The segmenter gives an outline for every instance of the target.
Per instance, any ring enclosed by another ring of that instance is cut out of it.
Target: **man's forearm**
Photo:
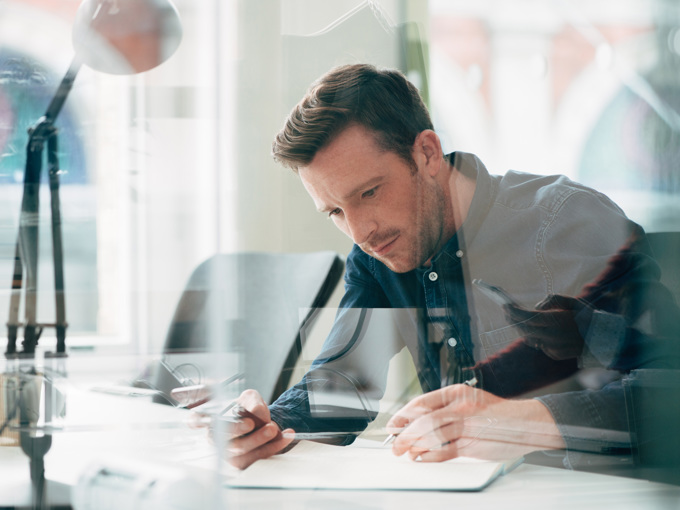
[[[528,400],[507,400],[497,405],[492,411],[496,423],[483,431],[480,437],[486,440],[523,445],[530,447],[527,451],[550,449],[564,449],[566,445],[549,409],[538,400],[530,399]]]
[[[549,449],[561,449],[565,448],[565,443],[553,418],[549,410],[539,400],[531,399],[513,402],[520,407],[519,411],[521,419],[525,426],[523,430],[525,435],[523,443],[538,446]]]

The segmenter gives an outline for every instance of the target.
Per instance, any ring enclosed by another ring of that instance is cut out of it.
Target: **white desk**
[[[342,491],[258,490],[225,490],[222,495],[224,508],[298,510],[306,508],[343,509],[352,508],[410,510],[425,508],[488,508],[557,510],[562,509],[577,510],[612,508],[619,510],[680,510],[680,487],[618,477],[571,471],[524,464],[511,473],[497,480],[484,491],[468,493],[363,491],[359,492]],[[20,451],[10,448],[0,449],[3,479],[0,483],[0,507],[30,505],[30,483],[28,479],[28,462]],[[69,486],[52,483],[47,488],[49,504],[68,504],[70,500]]]
[[[279,510],[297,510],[307,508],[335,510],[351,508],[362,509],[418,510],[423,509],[515,509],[568,510],[604,509],[609,508],[619,510],[680,510],[680,487],[618,477],[571,471],[524,464],[506,476],[499,478],[482,492],[457,493],[404,491],[400,492],[373,491],[357,492],[327,491],[235,490],[228,495],[228,502],[238,509],[254,509],[275,508]]]
[[[326,491],[225,489],[214,483],[222,501],[213,507],[247,509],[344,509],[348,508],[369,509],[474,508],[535,509],[548,510],[561,509],[578,510],[610,508],[618,510],[680,510],[680,487],[633,479],[523,464],[509,474],[500,478],[482,492],[458,493],[403,491]],[[75,421],[82,411],[104,423],[115,416],[118,422],[128,420],[128,426],[115,429],[58,433],[53,436],[53,445],[45,460],[48,482],[47,492],[49,504],[64,504],[70,502],[69,486],[76,483],[78,470],[91,459],[108,457],[141,459],[167,466],[175,462],[209,480],[213,479],[206,468],[217,467],[213,450],[202,430],[191,429],[182,425],[186,412],[137,400],[98,394],[89,395],[70,403],[69,412]],[[30,499],[28,460],[17,447],[0,447],[0,506],[29,505]]]

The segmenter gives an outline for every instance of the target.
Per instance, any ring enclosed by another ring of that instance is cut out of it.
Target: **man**
[[[296,432],[333,430],[357,433],[376,415],[366,404],[355,414],[328,415],[315,413],[316,388],[348,386],[344,394],[382,395],[388,359],[406,345],[414,360],[423,393],[393,415],[386,429],[395,435],[393,453],[422,461],[441,461],[461,455],[494,458],[552,449],[607,451],[629,443],[623,392],[618,382],[596,390],[549,394],[536,398],[513,398],[564,378],[590,362],[611,369],[630,328],[616,306],[598,309],[582,297],[584,286],[597,279],[639,230],[615,204],[597,192],[559,176],[544,177],[509,171],[504,177],[490,175],[476,156],[460,152],[445,155],[417,89],[397,71],[379,70],[366,64],[338,67],[319,79],[292,112],[272,146],[275,160],[295,170],[319,210],[356,243],[346,262],[345,293],[332,331],[320,355],[305,378],[268,407],[256,392],[246,390],[238,400],[266,424],[256,429],[250,418],[233,427],[229,461],[240,469],[287,448]],[[384,338],[363,338],[365,309],[403,309],[406,319],[399,318],[402,341],[393,346]],[[501,307],[472,281],[481,280],[503,287],[515,301]],[[654,266],[643,239],[634,245],[634,256]],[[626,370],[636,367],[629,359]]]

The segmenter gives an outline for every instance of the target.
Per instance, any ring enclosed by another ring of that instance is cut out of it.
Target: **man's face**
[[[355,125],[344,130],[326,147],[319,152],[308,166],[299,168],[300,178],[319,211],[328,215],[340,230],[350,237],[363,251],[384,263],[393,271],[400,273],[409,271],[426,263],[443,245],[446,199],[440,185],[420,167],[415,172],[399,155],[379,149],[370,131]]]

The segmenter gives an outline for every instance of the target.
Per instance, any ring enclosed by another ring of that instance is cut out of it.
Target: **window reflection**
[[[677,84],[680,61],[678,54],[677,8],[667,1],[629,2],[624,6],[608,2],[595,3],[557,2],[540,6],[530,17],[512,15],[523,2],[480,2],[473,7],[464,2],[433,1],[429,2],[431,59],[432,105],[438,126],[453,147],[463,147],[479,155],[498,174],[509,168],[543,174],[561,173],[611,195],[632,219],[640,223],[647,231],[680,230],[677,162],[679,147],[677,135],[680,124]]]
[[[56,123],[59,133],[60,180],[63,209],[63,233],[65,248],[65,276],[68,282],[67,294],[71,332],[92,334],[97,331],[98,307],[96,194],[91,167],[88,163],[87,152],[88,144],[83,132],[83,118],[76,113],[84,105],[76,101],[66,104]],[[0,274],[4,275],[4,289],[10,286],[18,228],[18,219],[26,159],[28,131],[45,112],[61,78],[46,54],[41,59],[8,47],[0,47],[0,162],[0,192],[3,206],[0,210],[0,244],[2,251],[0,258]],[[41,279],[38,316],[44,322],[49,322],[54,315],[52,271],[49,194],[46,164],[44,162],[41,189],[39,274]],[[6,317],[8,302],[0,298],[0,316]]]

